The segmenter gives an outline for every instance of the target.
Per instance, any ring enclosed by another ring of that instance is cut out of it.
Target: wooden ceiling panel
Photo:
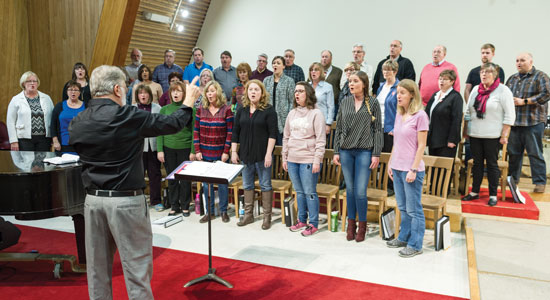
[[[164,59],[164,51],[169,48],[177,52],[176,63],[184,68],[188,63],[191,57],[191,50],[195,45],[203,25],[208,8],[210,4],[210,0],[197,0],[191,3],[186,0],[181,2],[180,10],[187,9],[190,13],[187,18],[183,18],[180,12],[175,11],[180,0],[141,0],[136,19],[125,64],[131,63],[130,55],[132,48],[137,48],[141,50],[143,54],[142,63],[146,64],[152,68],[157,65],[163,63]],[[182,32],[177,32],[175,25],[173,30],[170,30],[170,24],[163,24],[144,19],[144,12],[149,12],[154,13],[172,18],[176,15],[176,24],[182,24],[186,29]]]

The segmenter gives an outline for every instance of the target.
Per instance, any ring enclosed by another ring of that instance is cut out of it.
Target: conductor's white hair
[[[116,66],[103,65],[94,69],[91,75],[90,82],[90,88],[92,97],[98,97],[111,94],[114,94],[114,86],[116,85],[125,86],[125,74]]]

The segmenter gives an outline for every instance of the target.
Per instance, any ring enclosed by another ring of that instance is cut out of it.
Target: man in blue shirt
[[[208,65],[209,64],[204,63],[204,53],[201,48],[195,47],[192,52],[194,63],[189,64],[185,69],[183,73],[183,78],[185,85],[191,82],[195,76],[200,77],[201,70],[208,69],[213,70],[212,66]],[[197,86],[200,86],[200,81],[197,81]]]
[[[174,50],[166,49],[164,56],[164,64],[159,65],[154,69],[153,74],[153,81],[160,84],[164,92],[169,89],[169,84],[168,77],[170,73],[174,72],[178,72],[183,75],[183,69],[178,65],[174,63],[176,54]]]

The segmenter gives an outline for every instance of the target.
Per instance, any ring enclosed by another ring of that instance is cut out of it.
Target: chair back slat
[[[282,146],[275,146],[274,150],[273,150],[272,171],[272,179],[283,180],[289,180],[288,173],[283,169],[282,164]]]
[[[453,158],[433,156],[424,156],[423,160],[425,164],[425,186],[423,190],[423,193],[444,198],[447,198],[449,184],[450,182],[452,167],[454,162]]]
[[[387,189],[388,180],[388,176],[387,172],[390,153],[384,153],[386,152],[380,154],[379,165],[376,169],[371,169],[368,188],[374,188],[383,190]]]
[[[331,125],[331,130],[327,140],[326,147],[328,149],[333,149],[334,143],[335,134],[336,130],[336,121],[332,121],[334,122]]]
[[[325,149],[320,175],[318,181],[318,183],[333,185],[339,185],[340,181],[341,173],[341,166],[336,165],[332,163],[333,158],[334,154],[334,150],[330,149]]]

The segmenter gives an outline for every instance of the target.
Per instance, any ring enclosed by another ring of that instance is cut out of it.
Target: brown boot
[[[270,229],[271,225],[272,206],[273,204],[273,190],[269,191],[262,192],[262,204],[264,216],[263,220],[262,229],[265,230]]]
[[[356,238],[355,237],[356,242],[361,242],[365,240],[365,236],[367,227],[366,221],[359,221],[358,224],[358,229],[357,233]]]
[[[237,223],[238,226],[244,226],[246,225],[254,222],[253,210],[254,208],[254,190],[244,190],[244,210],[245,212],[242,220]]]
[[[356,229],[357,231],[356,221],[353,219],[348,219],[347,234],[346,239],[349,241],[354,240],[356,236]]]

